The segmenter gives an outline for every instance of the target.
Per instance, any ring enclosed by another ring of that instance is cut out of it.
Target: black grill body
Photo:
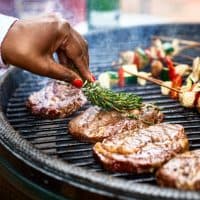
[[[110,173],[104,170],[95,160],[92,153],[92,145],[87,143],[81,142],[75,139],[68,133],[67,129],[68,121],[87,108],[89,104],[85,106],[79,111],[69,117],[64,119],[48,120],[39,119],[29,114],[25,106],[25,102],[28,96],[33,92],[42,88],[49,79],[40,77],[13,67],[2,77],[0,85],[0,104],[1,108],[0,119],[0,145],[1,158],[10,164],[27,180],[31,180],[36,186],[41,186],[43,189],[54,193],[54,198],[62,199],[63,197],[91,199],[115,198],[122,199],[190,199],[200,199],[200,193],[187,191],[182,191],[174,189],[162,188],[156,185],[154,174],[144,174],[140,175],[124,173]],[[162,35],[200,41],[200,24],[174,24],[168,25],[144,26],[113,30],[97,33],[93,33],[86,36],[89,44],[90,59],[92,72],[96,75],[104,71],[109,70],[113,60],[117,60],[120,51],[133,49],[138,46],[145,47],[150,46],[151,35]],[[190,149],[195,149],[200,148],[200,115],[195,110],[182,108],[179,103],[167,97],[161,95],[159,87],[150,83],[144,87],[136,85],[130,85],[123,88],[113,88],[117,91],[124,91],[133,92],[142,96],[145,102],[154,102],[163,110],[166,122],[182,124],[189,138],[190,144]],[[21,189],[34,199],[42,199],[40,195],[34,193],[29,189],[23,189],[23,185]],[[190,49],[183,53],[194,57],[199,55],[200,51],[197,49]],[[176,57],[176,61],[191,64],[191,60],[184,59],[181,57]],[[49,200],[52,196],[49,192]]]

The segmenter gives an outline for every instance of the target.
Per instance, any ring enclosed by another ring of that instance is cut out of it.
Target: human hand
[[[2,57],[5,63],[15,65],[24,69],[43,76],[48,76],[48,77],[66,81],[76,84],[78,82],[79,87],[83,83],[81,80],[93,81],[93,77],[89,69],[89,63],[88,48],[87,43],[82,36],[71,27],[69,23],[58,14],[48,14],[48,15],[32,18],[34,19],[20,20],[16,21],[10,29],[7,34],[2,44],[1,49]],[[53,58],[53,53],[56,52],[59,59],[59,63],[56,63]]]

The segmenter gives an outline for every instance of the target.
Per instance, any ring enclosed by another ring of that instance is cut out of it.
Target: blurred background
[[[0,0],[0,12],[9,15],[16,16],[20,18],[27,18],[31,16],[53,11],[61,12],[66,19],[79,31],[83,33],[94,30],[110,28],[115,27],[122,27],[135,25],[142,24],[163,23],[174,22],[199,22],[200,16],[199,8],[200,8],[200,0],[166,0],[162,1],[158,0],[40,0]]]

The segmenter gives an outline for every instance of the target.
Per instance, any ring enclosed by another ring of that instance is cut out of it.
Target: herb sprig
[[[140,109],[142,105],[142,98],[132,93],[115,92],[111,90],[102,87],[97,83],[93,83],[85,82],[85,83],[82,89],[84,93],[90,102],[94,105],[96,105],[106,110],[115,110],[119,112],[127,112],[128,110],[139,109]]]

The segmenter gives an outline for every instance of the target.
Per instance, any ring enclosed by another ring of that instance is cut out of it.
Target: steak
[[[158,184],[162,186],[173,187],[181,189],[190,190],[200,190],[200,150],[192,150],[194,151],[189,151],[185,153],[178,155],[172,159],[164,165],[157,171],[156,176]]]
[[[148,127],[151,124],[160,123],[163,119],[163,114],[155,106],[148,104],[150,105],[145,105],[139,110],[133,110],[128,113],[129,117],[127,117],[127,114],[116,112],[118,111],[104,111],[97,107],[90,107],[84,112],[80,115],[71,120],[68,127],[71,134],[77,138],[81,140],[86,141],[93,143],[100,141],[108,137],[122,132],[126,130],[134,130],[138,128]],[[130,118],[131,115],[134,118]]]
[[[137,173],[152,172],[159,167],[164,163],[169,160],[173,157],[178,153],[182,153],[188,149],[188,140],[184,132],[184,128],[180,125],[175,125],[163,123],[134,131],[125,131],[121,133],[105,139],[101,142],[96,143],[93,148],[94,153],[97,158],[107,170],[115,172],[132,172]]]
[[[71,84],[59,81],[52,81],[47,84],[43,89],[30,95],[26,103],[27,108],[30,110],[33,115],[35,115],[39,116],[43,118],[52,119],[59,118],[63,118],[70,115],[71,114],[76,111],[87,102],[86,98],[83,94],[81,90],[71,85]]]

